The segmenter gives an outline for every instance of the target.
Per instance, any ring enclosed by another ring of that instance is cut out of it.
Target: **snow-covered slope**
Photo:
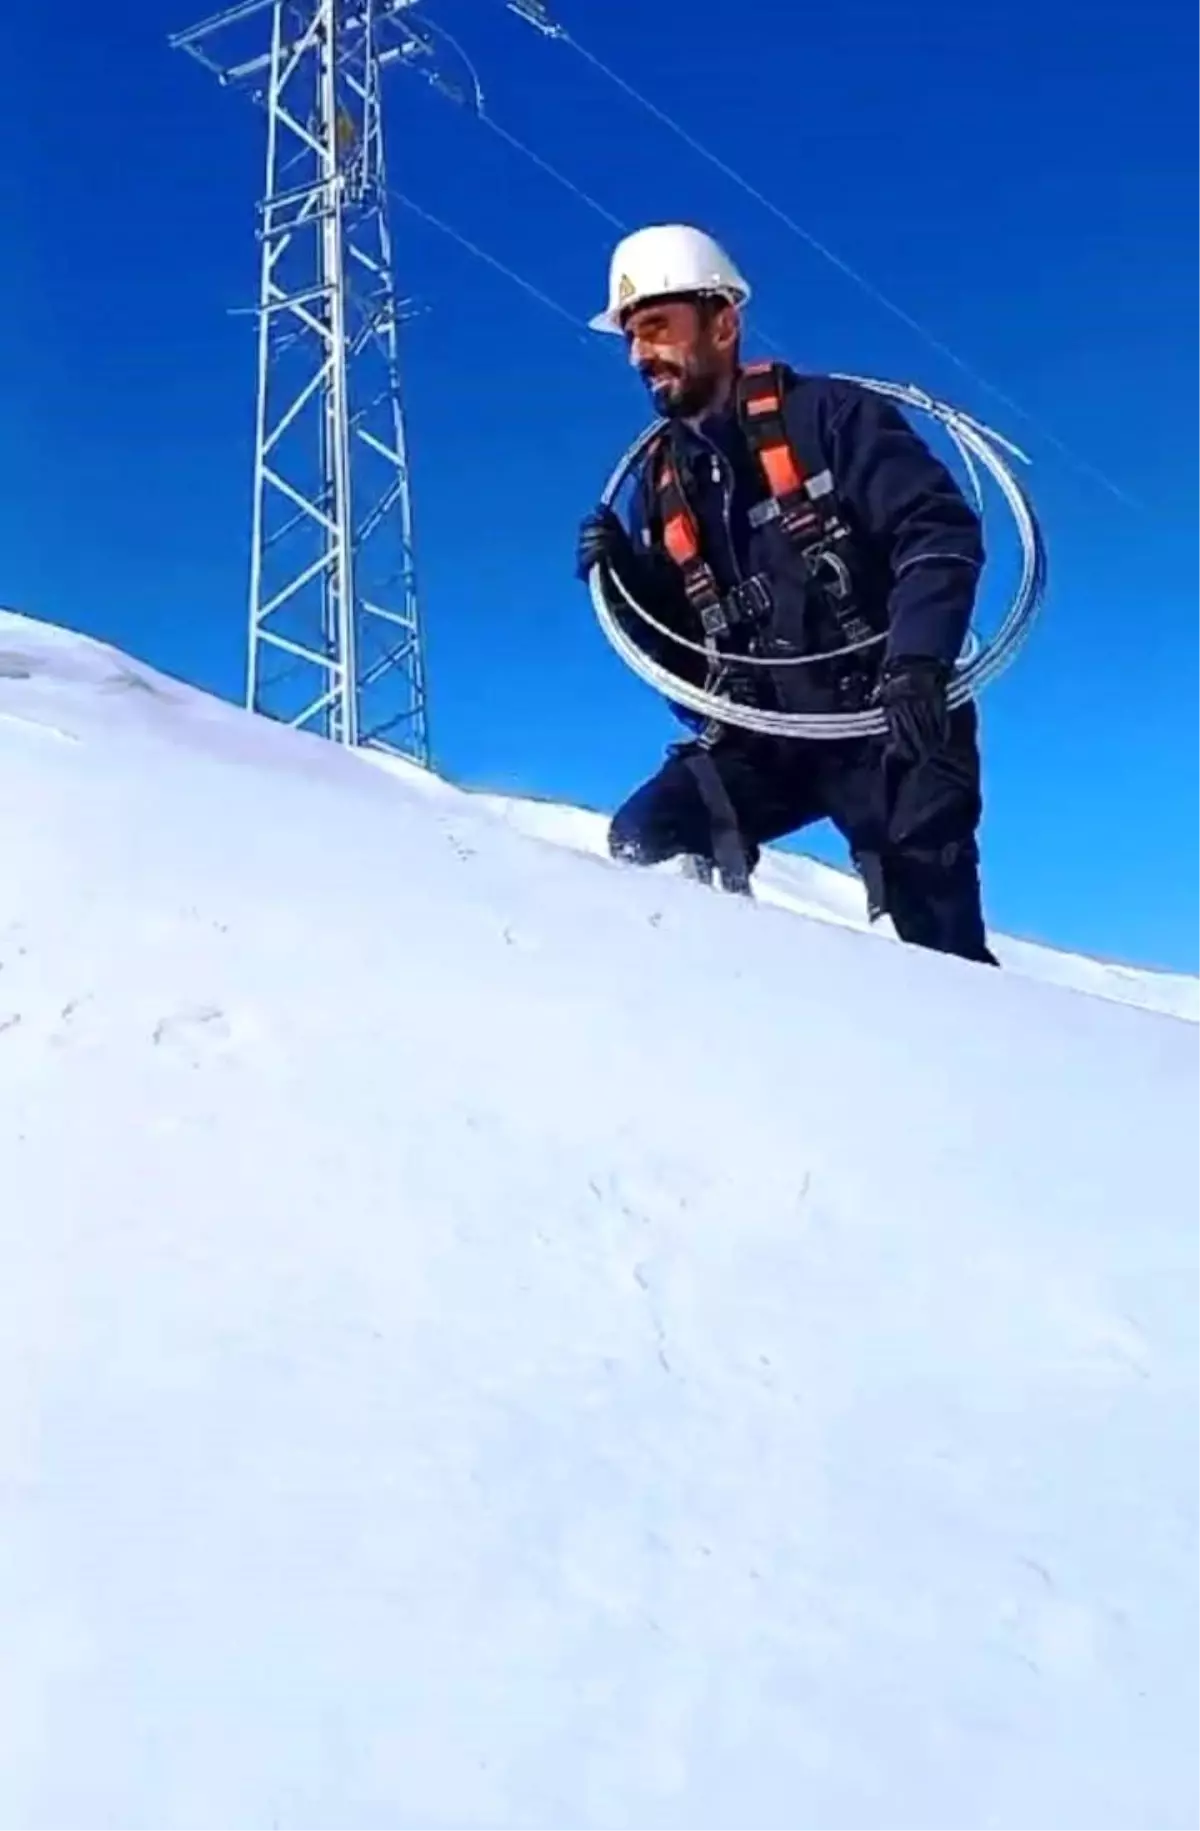
[[[1082,956],[1002,935],[991,936],[992,945],[1007,971],[1200,1022],[1200,980],[1194,977],[1141,969]],[[896,941],[890,922],[869,926],[864,889],[857,877],[808,857],[771,848],[755,875],[755,896],[760,902],[819,920],[829,921]],[[595,856],[606,856],[607,817],[590,811],[519,798],[479,797],[479,801],[520,831]],[[372,760],[410,782],[417,773],[410,765],[380,756]]]
[[[1196,1030],[1173,1018],[885,944],[854,927],[715,896],[667,875],[640,875],[512,829],[515,815],[261,723],[62,632],[0,615],[0,1823],[7,1827],[1182,1827],[1196,1824]],[[801,864],[779,861],[777,883],[811,893]]]

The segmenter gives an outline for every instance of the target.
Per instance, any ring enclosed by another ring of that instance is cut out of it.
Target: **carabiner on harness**
[[[852,592],[852,582],[849,568],[839,555],[828,546],[809,549],[806,555],[810,577],[833,598],[844,602],[850,599]],[[821,570],[826,570],[832,575],[828,580],[820,577]]]

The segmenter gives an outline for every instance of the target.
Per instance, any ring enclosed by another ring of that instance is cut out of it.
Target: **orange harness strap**
[[[767,361],[745,365],[737,380],[736,405],[739,424],[761,472],[784,534],[810,566],[814,578],[819,573],[846,643],[860,643],[871,636],[872,630],[853,605],[849,573],[839,551],[847,543],[848,531],[839,515],[828,471],[811,478],[797,455],[788,436],[784,410],[788,371],[783,365]],[[658,446],[656,489],[666,551],[681,569],[686,595],[699,616],[708,646],[715,649],[716,638],[729,632],[730,621],[714,575],[703,555],[697,518],[685,495],[668,442]]]

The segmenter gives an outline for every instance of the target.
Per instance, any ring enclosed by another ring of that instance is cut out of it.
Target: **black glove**
[[[602,506],[591,512],[581,524],[576,553],[576,576],[585,583],[593,565],[603,561],[628,584],[630,574],[636,567],[635,550],[631,539],[619,517],[611,507]]]
[[[924,762],[946,744],[949,728],[949,710],[946,698],[951,669],[944,663],[931,658],[901,656],[886,663],[875,698],[886,714],[888,732],[887,749],[900,760],[914,764]]]

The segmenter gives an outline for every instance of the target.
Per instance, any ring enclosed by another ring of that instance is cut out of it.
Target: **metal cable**
[[[977,696],[1009,667],[1026,640],[1044,594],[1046,571],[1045,545],[1032,505],[1004,454],[1024,458],[1014,445],[970,416],[911,385],[850,376],[838,376],[940,421],[961,449],[993,476],[1005,497],[1016,526],[1022,554],[1021,575],[1011,603],[995,635],[961,658],[948,687],[948,703],[954,708]],[[606,579],[613,580],[632,611],[654,628],[664,631],[608,569],[597,563],[588,575],[589,592],[596,616],[611,646],[633,672],[667,698],[707,718],[767,735],[803,739],[839,740],[883,734],[887,727],[882,708],[842,713],[790,713],[743,705],[687,682],[645,653],[619,623],[607,595]],[[651,443],[661,434],[664,422],[659,421],[645,430],[623,456],[604,487],[602,503],[611,505],[621,487]],[[840,650],[807,657],[810,662],[829,659]]]
[[[570,324],[594,344],[596,340],[591,338],[587,322],[492,254],[471,240],[453,226],[422,206],[405,193],[393,186],[389,193],[391,197],[414,215],[452,240],[467,252],[514,284],[530,297]]]

